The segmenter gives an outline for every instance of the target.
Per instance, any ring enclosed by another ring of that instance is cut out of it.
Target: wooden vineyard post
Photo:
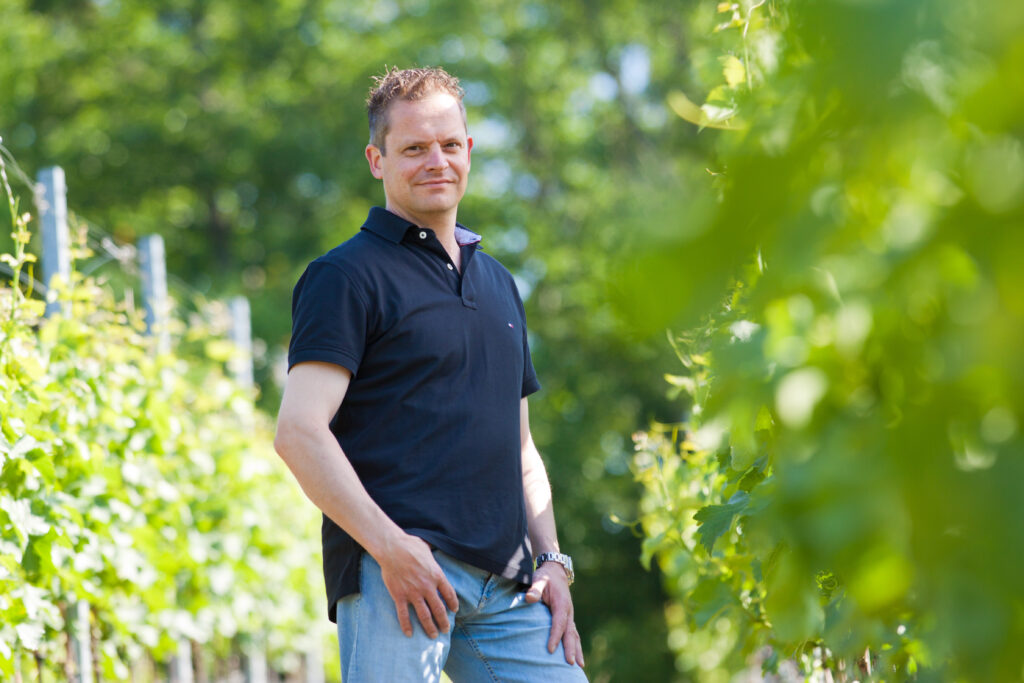
[[[139,241],[138,250],[146,315],[147,332],[157,337],[157,347],[160,352],[169,352],[169,335],[167,327],[168,313],[168,298],[164,242],[162,236],[154,234],[142,237]]]
[[[62,304],[51,298],[49,290],[56,277],[65,284],[70,280],[70,237],[67,220],[67,192],[65,175],[62,167],[49,167],[40,171],[37,176],[39,194],[38,201],[42,231],[42,259],[43,281],[48,289],[45,313],[47,317],[61,311],[65,316],[70,312],[68,302]]]
[[[236,348],[236,353],[229,362],[229,369],[238,383],[248,389],[254,386],[253,350],[251,327],[251,313],[249,300],[242,296],[235,296],[229,302],[229,307],[231,318],[231,339]]]

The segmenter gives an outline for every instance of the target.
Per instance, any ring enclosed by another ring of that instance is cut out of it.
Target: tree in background
[[[623,268],[619,298],[642,326],[676,322],[690,331],[673,337],[683,367],[669,381],[688,397],[688,417],[681,425],[659,425],[636,438],[635,474],[644,485],[645,557],[662,567],[675,602],[668,612],[679,667],[701,681],[723,681],[753,664],[774,672],[788,658],[807,673],[827,671],[834,679],[1020,680],[1022,674],[1024,519],[1021,421],[1024,392],[1024,270],[1024,95],[1016,83],[1024,63],[1024,8],[1018,2],[876,2],[704,4],[692,14],[695,63],[710,95],[700,108],[681,92],[670,97],[674,111],[700,125],[718,127],[706,191],[714,201],[682,237],[679,232]],[[665,297],[642,311],[638,297],[657,287]]]

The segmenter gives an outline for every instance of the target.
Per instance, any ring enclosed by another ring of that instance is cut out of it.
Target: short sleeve
[[[530,351],[527,336],[524,329],[523,339],[524,355],[524,371],[522,387],[522,397],[524,398],[538,391],[541,387],[532,363]]]
[[[521,397],[524,398],[538,391],[541,387],[534,368],[532,361],[528,338],[525,310],[517,287],[513,281],[512,288],[521,321],[520,327],[522,331],[523,355],[523,369],[524,369],[522,381]]]
[[[361,292],[342,269],[329,263],[314,260],[301,276],[293,292],[292,307],[292,334],[289,346],[288,362],[289,370],[299,363],[313,361],[328,362],[344,367],[356,375],[364,353],[369,325],[368,310]]]

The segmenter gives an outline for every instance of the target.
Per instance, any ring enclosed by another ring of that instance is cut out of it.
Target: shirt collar
[[[461,246],[466,246],[479,243],[482,239],[482,237],[458,223],[456,223],[455,232],[456,241]]]
[[[394,243],[400,243],[409,229],[419,227],[407,220],[381,207],[372,207],[362,228],[374,233]],[[456,222],[455,235],[457,243],[461,246],[465,246],[478,243],[482,240],[481,236],[468,229],[462,225]]]

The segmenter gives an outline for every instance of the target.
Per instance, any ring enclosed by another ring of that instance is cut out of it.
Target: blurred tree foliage
[[[771,672],[790,659],[807,673],[828,671],[834,679],[923,680],[1006,681],[1024,678],[1024,590],[1024,517],[1021,419],[1024,414],[1024,269],[1024,89],[1024,4],[1009,0],[986,3],[888,0],[803,3],[781,1],[703,4],[693,12],[694,63],[707,102],[698,108],[682,89],[668,97],[674,111],[697,124],[721,127],[709,166],[716,203],[682,234],[624,264],[619,298],[641,326],[675,321],[690,331],[672,338],[683,366],[668,378],[676,393],[688,396],[689,416],[681,425],[659,425],[638,437],[633,469],[644,485],[645,560],[656,559],[677,602],[668,612],[679,667],[701,681],[723,681],[753,665]],[[656,307],[641,311],[639,299],[654,288],[665,293]]]

